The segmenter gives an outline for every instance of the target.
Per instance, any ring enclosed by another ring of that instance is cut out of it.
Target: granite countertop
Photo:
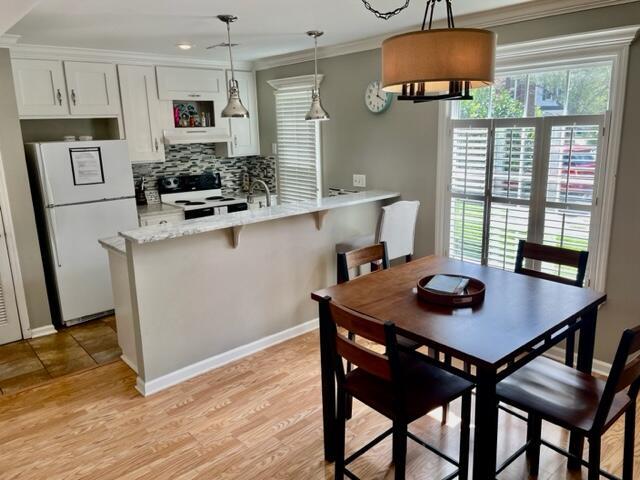
[[[294,216],[329,210],[399,197],[399,193],[395,192],[379,191],[372,190],[358,193],[285,204],[253,210],[238,212],[225,215],[205,217],[189,220],[175,224],[153,225],[123,232],[120,232],[120,236],[135,243],[141,244],[203,233],[229,228]],[[109,245],[105,245],[106,240],[101,240],[101,244],[107,248],[113,248]]]
[[[141,217],[149,217],[159,215],[163,215],[176,213],[182,212],[181,208],[175,206],[162,203],[157,204],[141,205],[137,206],[138,215]]]
[[[116,236],[98,240],[100,244],[103,248],[122,254],[126,254],[126,243],[125,238],[119,236]]]

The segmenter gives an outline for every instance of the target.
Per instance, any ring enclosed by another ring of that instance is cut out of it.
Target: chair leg
[[[529,412],[528,420],[527,437],[529,444],[527,450],[527,454],[529,461],[529,472],[531,476],[537,476],[539,472],[540,455],[541,445],[541,435],[542,421],[540,417]]]
[[[600,480],[600,471],[601,449],[601,437],[597,434],[589,439],[589,463],[588,480]]]
[[[335,480],[344,480],[345,460],[345,450],[346,410],[345,412],[347,394],[339,387],[337,397],[337,411],[336,428],[335,449],[336,460],[335,461]]]
[[[566,345],[565,364],[566,365],[572,368],[574,367],[574,363],[575,341],[575,333],[573,333],[567,337],[566,341]]]
[[[393,460],[395,468],[395,480],[404,480],[405,478],[407,447],[407,426],[406,424],[394,421],[393,426]]]
[[[442,406],[442,416],[441,425],[446,425],[447,423],[448,418],[449,404],[447,404]],[[444,363],[447,365],[451,365],[452,363],[451,355],[445,353],[444,358]]]
[[[468,480],[470,440],[471,401],[471,393],[469,392],[464,394],[462,398],[461,415],[460,451],[459,456],[459,471],[458,476],[459,480]]]
[[[353,402],[352,396],[346,393],[345,408],[345,417],[348,421],[352,418]],[[356,335],[352,332],[348,332],[348,337],[350,341],[355,341]],[[347,361],[346,372],[348,373],[352,370],[352,366],[351,362]]]
[[[633,480],[634,460],[635,438],[636,405],[635,399],[634,399],[633,403],[629,406],[625,416],[625,427],[624,450],[623,471],[622,480]]]

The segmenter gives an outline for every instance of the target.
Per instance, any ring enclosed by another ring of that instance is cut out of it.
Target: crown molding
[[[0,47],[7,47],[11,46],[16,45],[19,40],[21,37],[21,35],[5,34],[4,35],[0,35]]]
[[[639,0],[536,0],[525,3],[456,17],[456,26],[465,27],[488,28],[531,20],[581,11],[634,2]],[[381,48],[382,40],[396,34],[405,33],[412,30],[408,29],[396,32],[332,46],[318,47],[318,58],[327,58]],[[313,60],[313,49],[307,49],[301,51],[269,57],[255,61],[253,66],[257,70],[261,70]],[[436,27],[446,27],[446,21],[435,22]]]
[[[538,40],[522,42],[499,46],[497,47],[498,55],[501,60],[513,60],[525,56],[529,56],[533,53],[538,54],[555,53],[569,51],[578,52],[581,50],[590,50],[594,48],[605,48],[631,44],[635,39],[640,28],[640,25],[633,25],[623,27],[601,30],[590,32],[551,37]]]
[[[140,65],[157,65],[178,66],[207,67],[222,68],[226,69],[230,68],[229,62],[225,61],[193,58],[176,55],[156,55],[148,53],[84,48],[23,44],[19,44],[19,35],[2,35],[0,39],[0,45],[10,48],[11,58],[30,59],[73,60],[78,61],[100,61],[110,63],[120,63]],[[234,67],[240,70],[253,70],[253,62],[241,61],[234,61]]]

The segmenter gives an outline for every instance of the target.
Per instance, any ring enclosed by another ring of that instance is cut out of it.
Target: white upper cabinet
[[[165,158],[164,143],[162,139],[162,110],[158,96],[155,69],[151,66],[118,65],[118,72],[122,102],[122,109],[124,124],[124,128],[129,150],[129,157],[132,162],[162,162]]]
[[[159,96],[160,100],[190,100],[195,101],[210,100],[215,101],[219,100],[221,95],[226,95],[224,70],[218,69],[171,67],[156,66]]]
[[[88,115],[92,116],[103,115],[118,115],[120,111],[117,77],[115,65],[106,63],[78,62],[64,61],[70,112],[75,115]]]
[[[255,72],[235,71],[235,78],[238,83],[240,93],[240,97],[244,106],[249,110],[250,118],[246,118],[230,119],[231,141],[229,144],[229,155],[233,157],[255,155],[259,155],[260,149],[256,87]],[[227,79],[231,80],[231,71],[227,70]]]
[[[20,116],[60,116],[69,114],[65,81],[62,62],[53,60],[14,59],[12,62],[14,79],[18,109]]]

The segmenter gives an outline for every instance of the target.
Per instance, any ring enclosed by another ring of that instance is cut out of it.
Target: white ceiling
[[[205,50],[206,46],[219,43],[226,39],[225,25],[215,18],[215,14],[235,14],[240,18],[232,27],[232,42],[241,44],[233,51],[239,60],[251,60],[308,49],[313,43],[303,32],[312,29],[324,30],[326,35],[319,40],[321,46],[329,46],[413,28],[421,22],[426,0],[411,0],[409,8],[389,21],[379,20],[364,8],[361,0],[43,0],[7,33],[21,36],[19,43],[177,55],[194,58],[224,60],[227,54],[224,49]],[[454,0],[453,5],[455,15],[463,15],[527,2],[533,0]],[[403,4],[405,0],[368,0],[378,10],[390,10]],[[196,47],[186,52],[178,51],[175,45],[181,42],[193,43]],[[445,16],[444,1],[437,6],[438,19]]]

